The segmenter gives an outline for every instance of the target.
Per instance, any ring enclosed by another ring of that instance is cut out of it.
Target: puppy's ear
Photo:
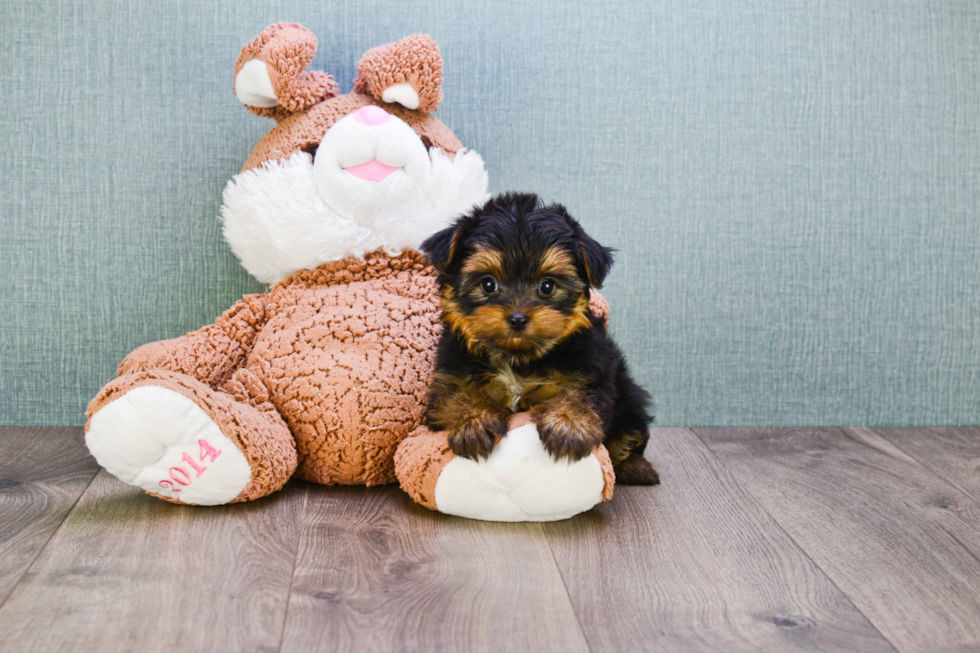
[[[454,224],[434,234],[424,241],[419,249],[426,254],[430,261],[440,273],[446,273],[460,252],[467,235],[479,220],[475,216],[467,215],[457,219]]]
[[[555,210],[565,219],[572,230],[573,237],[576,242],[578,251],[577,253],[584,270],[586,278],[590,285],[598,289],[600,288],[613,263],[613,249],[601,245],[585,232],[578,221],[569,215],[566,209],[560,205],[554,205]]]
[[[590,285],[598,289],[602,287],[603,282],[613,263],[612,249],[601,245],[582,230],[577,224],[577,237],[579,252],[586,275]]]

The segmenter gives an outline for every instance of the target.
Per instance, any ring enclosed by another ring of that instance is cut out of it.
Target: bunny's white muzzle
[[[452,159],[436,147],[427,151],[421,139],[407,124],[376,106],[364,107],[336,122],[325,134],[313,160],[306,152],[298,152],[286,159],[265,162],[261,167],[237,174],[224,189],[221,213],[225,238],[248,271],[261,282],[271,285],[298,271],[315,268],[327,262],[360,256],[381,248],[393,254],[407,248],[417,249],[426,237],[448,225],[452,218],[488,200],[488,179],[482,158],[475,152],[462,150]]]

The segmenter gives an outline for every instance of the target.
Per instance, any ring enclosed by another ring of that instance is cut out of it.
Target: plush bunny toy
[[[142,346],[124,358],[117,375],[89,404],[85,440],[92,454],[113,476],[176,504],[215,505],[256,499],[277,490],[292,476],[323,484],[382,484],[395,482],[395,449],[422,421],[440,323],[434,271],[414,248],[454,216],[487,199],[487,176],[480,155],[464,149],[452,132],[432,114],[441,103],[442,59],[432,39],[418,34],[367,52],[358,64],[353,92],[340,96],[334,79],[322,72],[305,70],[316,50],[316,37],[300,25],[282,23],[268,27],[243,49],[235,67],[235,95],[251,111],[278,123],[254,148],[242,171],[226,185],[221,212],[225,238],[246,269],[270,288],[267,293],[245,296],[213,323],[183,337]],[[403,487],[435,487],[436,477],[453,470],[443,453],[432,452],[429,466],[415,437],[411,455],[404,455]],[[569,514],[586,510],[611,492],[612,480],[600,469],[603,450],[596,453],[589,494]],[[502,518],[555,518],[555,504]],[[558,486],[581,483],[550,462],[545,466],[557,469]],[[481,515],[477,504],[468,516],[496,518],[500,510]],[[413,490],[412,495],[429,507],[444,509]],[[496,473],[487,461],[479,465],[483,477]],[[474,500],[485,502],[485,488]]]

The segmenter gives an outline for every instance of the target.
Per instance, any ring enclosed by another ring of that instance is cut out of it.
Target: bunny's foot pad
[[[431,509],[458,516],[489,521],[553,521],[566,519],[589,509],[612,496],[614,476],[608,453],[602,445],[589,456],[575,462],[555,461],[543,448],[536,427],[525,412],[511,417],[507,435],[498,442],[489,458],[478,461],[455,456],[449,447],[445,432],[433,432],[422,426],[401,443],[396,454],[396,474],[403,489],[417,502]]]
[[[253,471],[245,455],[200,406],[183,394],[160,386],[144,385],[133,389],[103,406],[93,415],[86,433],[86,444],[98,463],[120,480],[173,502],[196,505],[215,505],[229,503],[239,499],[252,478]]]

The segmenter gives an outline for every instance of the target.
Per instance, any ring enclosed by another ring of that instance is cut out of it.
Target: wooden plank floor
[[[980,429],[654,429],[649,452],[665,483],[657,488],[619,487],[613,500],[571,520],[548,524],[494,524],[447,517],[416,506],[396,488],[331,488],[299,483],[253,504],[212,508],[175,506],[153,499],[100,471],[85,452],[80,429],[5,428],[0,433],[0,651],[588,651],[980,651]]]
[[[980,504],[925,468],[919,461],[870,429],[807,429],[785,430],[725,429],[697,431],[745,487],[899,651],[960,651],[980,649]],[[943,446],[943,439],[934,439],[934,446]]]

